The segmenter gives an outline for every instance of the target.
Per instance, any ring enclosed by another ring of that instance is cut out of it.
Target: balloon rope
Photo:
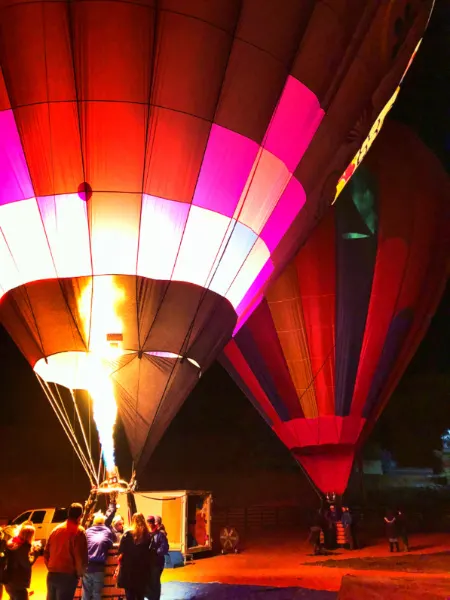
[[[66,408],[65,403],[64,403],[58,388],[56,384],[54,384],[55,388],[57,391],[60,400],[60,404],[58,406],[59,410],[64,413],[65,420],[66,426],[70,428],[71,435],[76,438],[75,430]],[[49,383],[45,382],[45,385],[51,394],[54,401],[56,401],[55,395]],[[75,413],[73,417],[73,422],[75,422]]]
[[[61,395],[58,385],[54,383],[54,386],[58,395],[59,401],[57,405],[59,411],[64,412],[65,418],[64,420],[67,428],[69,428],[72,439],[74,439],[78,445],[80,452],[82,452],[81,447],[78,441],[76,433],[75,428],[70,419],[66,408],[65,403]],[[44,382],[47,388],[51,394],[54,401],[57,402],[56,397],[49,383]],[[74,406],[74,410],[73,421],[75,424],[76,406]],[[84,454],[82,455],[87,463],[86,458]],[[92,472],[92,470],[89,471]]]
[[[99,461],[97,473],[97,481],[101,482],[100,481],[102,464],[102,454],[101,449],[100,447],[99,457]]]
[[[46,382],[40,378],[36,372],[36,376],[48,400],[65,432],[87,475],[92,486],[94,486],[94,480],[91,473],[90,466],[82,452],[81,448],[71,427],[70,421],[66,420],[63,410],[59,405],[50,388]]]
[[[91,452],[85,430],[76,400],[74,392],[71,388],[70,391],[74,406],[77,417],[84,441],[86,448],[87,454],[92,472],[95,475],[96,472]],[[99,480],[97,480],[97,485],[99,484]]]
[[[319,489],[314,482],[305,468],[302,464],[297,458],[296,460],[297,464],[299,465],[304,474],[308,480],[313,489],[316,493],[321,501],[321,506],[323,503],[324,495]]]
[[[70,418],[64,402],[61,395],[58,387],[55,383],[54,386],[58,394],[59,399],[60,401],[59,408],[64,411],[65,419],[65,421],[70,428],[72,436],[76,436],[74,427]],[[51,390],[50,384],[46,384],[47,388]],[[73,417],[73,422],[75,422],[75,414]],[[54,395],[52,392],[52,396],[54,399]]]

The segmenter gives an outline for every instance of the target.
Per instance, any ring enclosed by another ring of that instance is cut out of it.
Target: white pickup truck
[[[26,521],[31,521],[35,527],[35,540],[46,542],[51,533],[55,527],[67,519],[67,509],[61,508],[44,508],[40,509],[32,509],[25,511],[12,520],[3,530],[7,537],[13,537],[18,527]]]

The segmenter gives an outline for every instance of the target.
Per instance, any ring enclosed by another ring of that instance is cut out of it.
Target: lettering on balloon
[[[333,203],[335,202],[349,180],[363,160],[381,129],[387,114],[392,107],[398,95],[400,89],[398,86],[397,88],[392,96],[381,112],[370,130],[368,135],[352,161],[338,181],[336,188],[336,193]]]
[[[419,41],[406,67],[399,84],[395,91],[378,116],[378,117],[372,126],[367,137],[351,162],[338,181],[336,188],[336,193],[332,204],[334,204],[347,183],[363,160],[381,129],[387,114],[389,112],[397,98],[402,83],[416,55],[422,40]]]

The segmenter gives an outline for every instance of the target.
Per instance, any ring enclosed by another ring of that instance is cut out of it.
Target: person
[[[68,519],[53,530],[48,539],[44,552],[44,560],[48,570],[47,581],[47,600],[73,600],[79,577],[83,577],[88,561],[87,540],[85,530],[80,524],[83,513],[83,505],[74,502],[68,509]]]
[[[22,525],[17,535],[8,541],[6,548],[6,555],[5,588],[11,600],[28,600],[28,591],[31,581],[32,567],[34,550],[33,549],[33,543],[35,532],[34,526],[29,524]]]
[[[394,548],[399,553],[398,532],[398,526],[396,518],[392,510],[388,510],[386,516],[384,519],[386,528],[386,534],[388,539],[390,552],[394,552]]]
[[[404,513],[399,509],[397,512],[396,518],[398,525],[400,536],[402,540],[405,551],[409,552],[409,542],[408,535],[406,518]]]
[[[4,533],[3,528],[0,527],[0,600],[2,600],[3,594],[3,588],[4,580],[6,572],[6,558],[7,544],[6,537]]]
[[[350,550],[354,549],[352,530],[352,523],[353,519],[348,507],[344,506],[342,509],[341,521],[344,528],[345,535],[346,539],[346,543],[348,544]]]
[[[119,546],[119,563],[117,584],[119,588],[125,589],[126,600],[144,600],[146,592],[148,588],[150,579],[150,551],[151,535],[143,513],[135,513],[132,518],[131,528],[123,534]]]
[[[363,544],[360,532],[360,525],[362,517],[361,513],[357,511],[351,514],[352,522],[350,528],[352,539],[353,545],[353,549],[361,549],[363,546]]]
[[[104,583],[105,572],[105,568],[108,552],[115,542],[115,537],[111,528],[116,509],[116,505],[111,502],[105,515],[100,512],[94,516],[93,525],[87,529],[86,533],[88,552],[88,563],[86,571],[83,576],[82,585],[83,593],[82,600],[100,600]]]
[[[151,534],[150,552],[151,556],[150,563],[150,581],[147,596],[148,600],[160,600],[161,594],[161,577],[165,564],[165,556],[169,551],[169,546],[166,533],[157,525],[155,517],[150,516],[146,519],[149,525]]]
[[[162,521],[162,517],[160,516],[155,516],[155,522],[158,529],[164,533],[165,533],[166,537],[168,537],[168,535],[165,527]]]
[[[324,526],[324,520],[321,509],[314,514],[311,525],[308,540],[311,544],[313,546],[314,554],[318,555],[322,553],[321,533],[322,533]]]
[[[329,508],[325,514],[326,524],[326,528],[324,532],[325,542],[326,548],[332,550],[336,548],[336,524],[338,520],[338,514],[335,506],[331,504]]]
[[[122,516],[120,515],[116,515],[113,520],[112,523],[111,529],[114,537],[114,543],[120,543],[122,537],[124,533],[124,521]]]

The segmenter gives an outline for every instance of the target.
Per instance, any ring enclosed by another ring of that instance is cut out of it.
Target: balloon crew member
[[[132,518],[130,529],[123,534],[119,546],[119,565],[116,571],[117,575],[117,586],[125,590],[126,600],[144,600],[147,590],[149,586],[151,561],[150,546],[152,537],[144,516],[142,513],[135,513]]]
[[[319,556],[322,552],[321,535],[324,528],[324,518],[320,509],[313,516],[310,528],[310,532],[308,537],[308,541],[310,542],[313,547],[314,554]]]
[[[7,542],[6,549],[6,568],[4,572],[4,581],[6,590],[9,595],[11,600],[28,600],[28,589],[31,583],[32,567],[34,560],[34,556],[33,543],[35,532],[34,526],[30,524],[23,524],[16,536]]]
[[[6,538],[2,528],[0,526],[0,600],[2,600],[4,579],[6,570]]]
[[[398,523],[393,511],[388,511],[386,517],[384,518],[386,530],[386,535],[388,539],[390,552],[394,552],[394,548],[399,553],[398,532]]]
[[[162,521],[162,517],[160,516],[155,516],[155,523],[158,529],[164,533],[165,533],[166,537],[168,537],[168,535],[165,526]]]
[[[325,514],[326,524],[326,530],[324,533],[325,540],[325,544],[326,548],[331,550],[336,548],[336,524],[338,520],[338,514],[335,506],[331,505]]]
[[[344,530],[346,543],[351,551],[354,549],[353,537],[352,532],[352,527],[353,519],[348,507],[343,505],[342,510],[341,523],[342,523]]]
[[[55,528],[50,535],[44,551],[44,560],[48,570],[47,581],[47,600],[73,600],[79,578],[83,576],[88,562],[87,540],[84,528],[80,525],[83,514],[83,505],[75,503],[69,507],[67,520]]]
[[[407,522],[405,514],[402,511],[398,510],[396,517],[399,533],[402,540],[405,551],[409,552],[409,543],[407,526]]]
[[[112,523],[111,530],[113,534],[114,538],[114,542],[115,544],[119,544],[124,533],[124,521],[122,516],[120,515],[116,515],[113,520]]]
[[[82,585],[83,591],[82,600],[100,600],[104,584],[105,570],[105,566],[109,551],[115,542],[115,538],[111,526],[116,510],[116,503],[111,503],[108,508],[106,514],[98,513],[94,516],[93,525],[87,529],[86,533],[88,552],[88,563],[86,571],[83,577]]]
[[[169,551],[169,546],[166,532],[157,525],[155,517],[150,516],[146,519],[151,532],[152,540],[151,538],[150,551],[151,556],[150,563],[150,584],[148,594],[147,596],[148,600],[160,600],[161,594],[161,576],[164,569],[165,561],[165,556]]]

